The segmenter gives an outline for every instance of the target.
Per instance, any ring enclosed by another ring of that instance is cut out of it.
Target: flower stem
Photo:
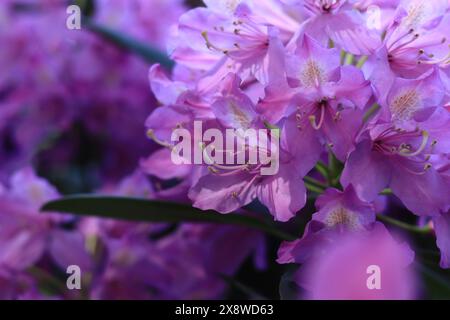
[[[63,294],[66,290],[67,289],[63,283],[58,279],[45,270],[35,266],[32,266],[27,270],[30,275],[36,279],[39,283],[41,287],[45,287],[46,290],[52,293],[54,293],[59,294],[59,293]]]
[[[159,63],[168,70],[170,70],[174,67],[175,63],[163,52],[126,34],[103,25],[99,24],[92,20],[86,17],[84,20],[84,26],[92,32],[122,48],[136,54],[149,63]]]
[[[387,188],[385,189],[378,194],[380,195],[384,195],[388,196],[389,195],[393,195],[393,193],[391,189],[389,188]]]
[[[356,65],[357,68],[362,68],[365,63],[368,59],[368,56],[362,56],[358,61]]]
[[[324,178],[329,179],[329,175],[330,175],[328,167],[321,161],[319,161],[316,165],[315,167],[316,169]]]
[[[308,191],[314,192],[320,194],[325,190],[321,188],[309,183],[305,181],[305,186]]]
[[[348,55],[346,55],[344,64],[347,65],[352,65],[354,60],[354,55],[349,53],[346,54]]]
[[[363,117],[363,122],[366,123],[380,108],[380,107],[376,102],[374,105],[370,107],[368,111],[367,111]]]
[[[429,227],[420,227],[406,223],[388,216],[380,214],[377,214],[377,218],[383,222],[384,222],[389,224],[400,228],[411,232],[423,234],[428,234],[433,230]]]
[[[305,176],[304,178],[305,182],[309,183],[310,184],[314,185],[319,188],[322,189],[326,189],[327,187],[327,185],[316,179],[308,176]]]

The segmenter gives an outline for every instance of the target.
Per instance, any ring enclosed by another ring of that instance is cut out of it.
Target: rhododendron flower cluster
[[[280,249],[279,263],[321,263],[317,253],[330,250],[337,260],[369,249],[371,241],[383,243],[382,255],[375,247],[373,261],[390,260],[389,255],[400,256],[402,250],[409,257],[401,262],[384,264],[394,279],[413,259],[410,249],[396,249],[396,245],[384,244],[385,227],[376,220],[376,215],[390,215],[389,207],[381,205],[383,194],[393,194],[410,213],[419,217],[423,223],[433,225],[441,255],[441,268],[449,267],[448,224],[450,201],[449,158],[450,116],[448,112],[450,52],[448,37],[450,10],[448,1],[250,1],[205,1],[206,7],[193,9],[181,17],[170,50],[171,56],[177,63],[170,79],[157,64],[150,70],[150,82],[154,93],[163,106],[155,110],[148,119],[149,136],[171,151],[178,141],[170,135],[172,127],[192,130],[193,121],[202,121],[206,126],[226,130],[232,128],[279,128],[281,147],[278,173],[272,176],[263,176],[254,171],[251,163],[223,166],[209,163],[185,168],[179,177],[190,182],[182,184],[194,206],[203,209],[213,209],[225,214],[247,206],[255,201],[263,204],[277,221],[286,222],[303,213],[299,211],[305,206],[309,189],[323,194],[316,201],[317,212],[309,223],[301,240],[283,244]],[[352,298],[349,288],[329,287],[316,283],[310,298]],[[394,287],[378,296],[388,298],[411,298],[413,291]],[[354,248],[352,244],[359,241],[360,233],[368,233],[367,247]],[[143,163],[144,170],[151,174],[154,162],[163,160],[152,157]],[[374,24],[369,8],[377,7],[379,20]],[[318,281],[326,281],[314,266],[310,271]],[[342,243],[350,243],[339,251],[332,248]],[[332,162],[339,163],[343,169],[331,168]],[[325,165],[330,170],[321,177]],[[359,298],[377,297],[363,294]],[[362,292],[354,286],[354,292]]]
[[[450,3],[446,0],[207,0],[197,6],[178,0],[145,0],[33,1],[5,0],[0,7],[0,63],[0,299],[215,299],[228,297],[318,299],[414,299],[434,296],[421,274],[436,273],[442,287],[450,286],[450,187]],[[67,6],[84,4],[81,30],[66,28]],[[67,274],[72,267],[81,272],[80,279],[69,285]],[[286,290],[286,281],[296,290]]]

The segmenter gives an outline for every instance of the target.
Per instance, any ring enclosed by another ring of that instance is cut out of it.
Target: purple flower
[[[299,164],[304,175],[313,167],[324,150],[323,145],[330,147],[339,159],[344,161],[348,152],[352,149],[355,137],[362,126],[362,110],[368,102],[372,93],[369,83],[360,71],[354,67],[348,66],[340,67],[338,49],[326,49],[305,34],[303,40],[299,40],[295,53],[287,58],[286,67],[286,74],[288,85],[275,83],[279,90],[269,87],[268,94],[261,102],[258,107],[268,121],[277,122],[284,116],[288,116],[283,131],[283,140],[290,144],[291,150],[295,150],[298,159],[304,159]],[[276,100],[280,96],[286,98]]]
[[[318,211],[313,215],[312,219],[306,226],[304,235],[301,239],[290,242],[284,242],[281,246],[278,253],[278,263],[302,263],[308,260],[321,247],[333,240],[337,234],[342,234],[358,232],[368,229],[372,226],[375,221],[375,214],[373,205],[359,199],[351,185],[343,192],[333,189],[328,189],[317,199],[316,204]]]
[[[442,107],[445,95],[445,88],[440,80],[437,72],[434,72],[430,75],[416,79],[410,79],[396,78],[387,96],[386,102],[380,101],[383,106],[381,111],[380,120],[387,122],[391,121],[396,125],[405,128],[414,128],[418,122],[423,122],[429,118],[437,108]]]
[[[433,166],[440,164],[435,163],[431,155],[440,153],[437,147],[442,140],[435,139],[435,133],[420,129],[408,130],[398,128],[388,123],[376,125],[364,132],[359,138],[355,149],[349,156],[342,174],[341,181],[345,187],[351,183],[360,197],[371,202],[383,188],[391,188],[393,192],[404,204],[409,210],[418,215],[438,216],[441,212],[445,212],[450,204],[450,179]],[[442,134],[448,130],[448,125],[438,129]],[[444,114],[447,124],[449,119],[448,114]],[[433,119],[431,119],[428,125],[433,127]],[[447,142],[444,138],[444,148]]]
[[[399,244],[395,242],[381,223],[375,222],[375,216],[374,205],[359,199],[351,185],[343,192],[333,189],[329,189],[317,199],[316,206],[318,210],[307,225],[303,237],[298,240],[283,243],[278,252],[278,263],[301,263],[302,266],[295,276],[296,282],[307,292],[303,298],[312,299],[403,299],[414,298],[415,291],[413,274],[407,267],[413,260],[414,254],[406,244]],[[371,290],[368,286],[368,268],[374,265],[381,269],[383,283],[380,290]]]
[[[272,36],[275,32],[286,43],[298,28],[300,24],[288,14],[278,2],[273,0],[263,1],[224,1],[206,1],[207,8],[197,8],[189,11],[180,18],[179,29],[179,36],[185,40],[185,45],[199,53],[197,57],[201,57],[202,53],[208,56],[214,56],[217,64],[213,68],[219,75],[233,70],[237,72],[247,74],[256,78],[261,82],[265,83],[267,78],[268,50]],[[184,47],[179,44],[178,51]],[[220,76],[215,78],[220,81]]]
[[[295,157],[286,150],[275,150],[276,146],[269,141],[269,146],[271,154],[279,153],[279,159],[272,159],[272,161],[279,161],[279,170],[267,176],[261,174],[264,164],[260,162],[251,165],[250,160],[241,165],[222,165],[212,164],[204,170],[205,174],[192,186],[189,195],[194,201],[194,206],[203,209],[214,209],[223,213],[229,213],[250,203],[257,198],[266,205],[277,220],[286,221],[293,217],[304,205],[306,200],[306,191],[303,183],[301,173],[297,170]],[[225,88],[221,96],[213,103],[212,108],[217,120],[222,128],[246,129],[261,129],[265,128],[252,102],[239,88],[240,83],[239,79],[230,75],[225,81]],[[238,144],[243,144],[245,151],[257,147],[245,139],[239,139]],[[236,150],[229,150],[236,157]],[[260,140],[258,148],[263,144]],[[237,150],[241,150],[240,146]]]
[[[30,276],[22,272],[14,271],[2,268],[0,268],[0,285],[1,289],[0,294],[0,299],[3,300],[30,299],[40,299],[44,297],[39,293],[33,280]]]
[[[399,244],[381,223],[376,223],[371,230],[349,235],[345,234],[335,237],[333,242],[320,248],[320,252],[299,269],[296,279],[297,283],[306,290],[304,298],[310,299],[361,300],[394,300],[415,299],[417,295],[417,283],[416,274],[411,265],[414,259],[414,253],[405,242]]]
[[[67,217],[40,214],[39,209],[45,202],[57,198],[58,194],[56,190],[44,180],[36,176],[30,168],[18,172],[12,177],[9,187],[0,196],[0,266],[15,270],[23,270],[37,263],[47,251],[56,264],[65,270],[69,265],[75,264],[87,269],[91,263],[90,258],[84,248],[84,241],[80,232],[64,230],[61,226],[63,222],[67,221]]]
[[[353,54],[369,54],[375,49],[378,42],[378,34],[368,29],[365,22],[363,15],[352,7],[351,1],[343,0],[323,0],[319,1],[313,0],[280,0],[298,10],[300,14],[306,18],[301,27],[301,31],[308,34],[325,46],[329,44],[330,40],[334,41],[337,46]]]
[[[387,29],[382,45],[372,54],[364,65],[363,69],[366,75],[371,81],[382,101],[384,100],[394,82],[396,76],[411,79],[417,79],[425,74],[429,74],[436,66],[444,67],[448,64],[449,52],[449,41],[446,34],[450,21],[446,12],[448,5],[447,0],[438,0],[432,4],[417,0],[412,1],[401,1]]]

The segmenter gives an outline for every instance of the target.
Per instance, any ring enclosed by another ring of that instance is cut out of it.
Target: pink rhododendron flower
[[[313,215],[312,219],[306,226],[304,235],[301,239],[290,242],[286,242],[281,245],[278,254],[279,256],[277,261],[280,263],[291,263],[296,262],[301,263],[305,262],[314,254],[317,249],[333,240],[336,235],[359,232],[370,229],[373,225],[375,221],[375,213],[373,204],[360,200],[351,185],[343,192],[333,189],[329,189],[317,199],[316,204],[318,211]]]
[[[335,238],[332,244],[322,247],[322,254],[311,259],[306,265],[302,266],[297,279],[298,283],[306,290],[306,299],[325,299],[390,300],[413,299],[417,297],[416,276],[411,264],[414,259],[414,253],[406,243],[398,243],[388,232],[382,224],[376,223],[372,230],[357,234],[347,235]]]
[[[364,199],[371,201],[385,188],[390,187],[393,191],[412,212],[419,215],[437,216],[449,206],[450,186],[450,178],[435,168],[430,156],[440,150],[434,151],[434,145],[440,143],[428,131],[417,128],[412,130],[405,130],[388,123],[375,126],[360,136],[358,144],[355,149],[349,156],[346,166],[343,172],[341,181],[345,185],[353,184],[358,194]],[[449,114],[445,114],[447,124]],[[448,130],[448,126],[442,130]],[[361,180],[361,176],[366,177]]]

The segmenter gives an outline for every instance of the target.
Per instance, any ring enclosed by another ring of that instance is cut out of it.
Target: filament
[[[322,126],[324,121],[325,115],[325,108],[322,104],[320,107],[321,108],[321,112],[320,116],[319,123],[316,122],[316,116],[314,115],[309,116],[309,120],[312,126],[315,130],[319,130]]]
[[[422,131],[422,141],[420,146],[415,152],[409,153],[408,151],[404,151],[400,150],[399,153],[401,155],[407,157],[411,157],[416,156],[423,152],[427,145],[429,137],[429,135],[427,131]]]

